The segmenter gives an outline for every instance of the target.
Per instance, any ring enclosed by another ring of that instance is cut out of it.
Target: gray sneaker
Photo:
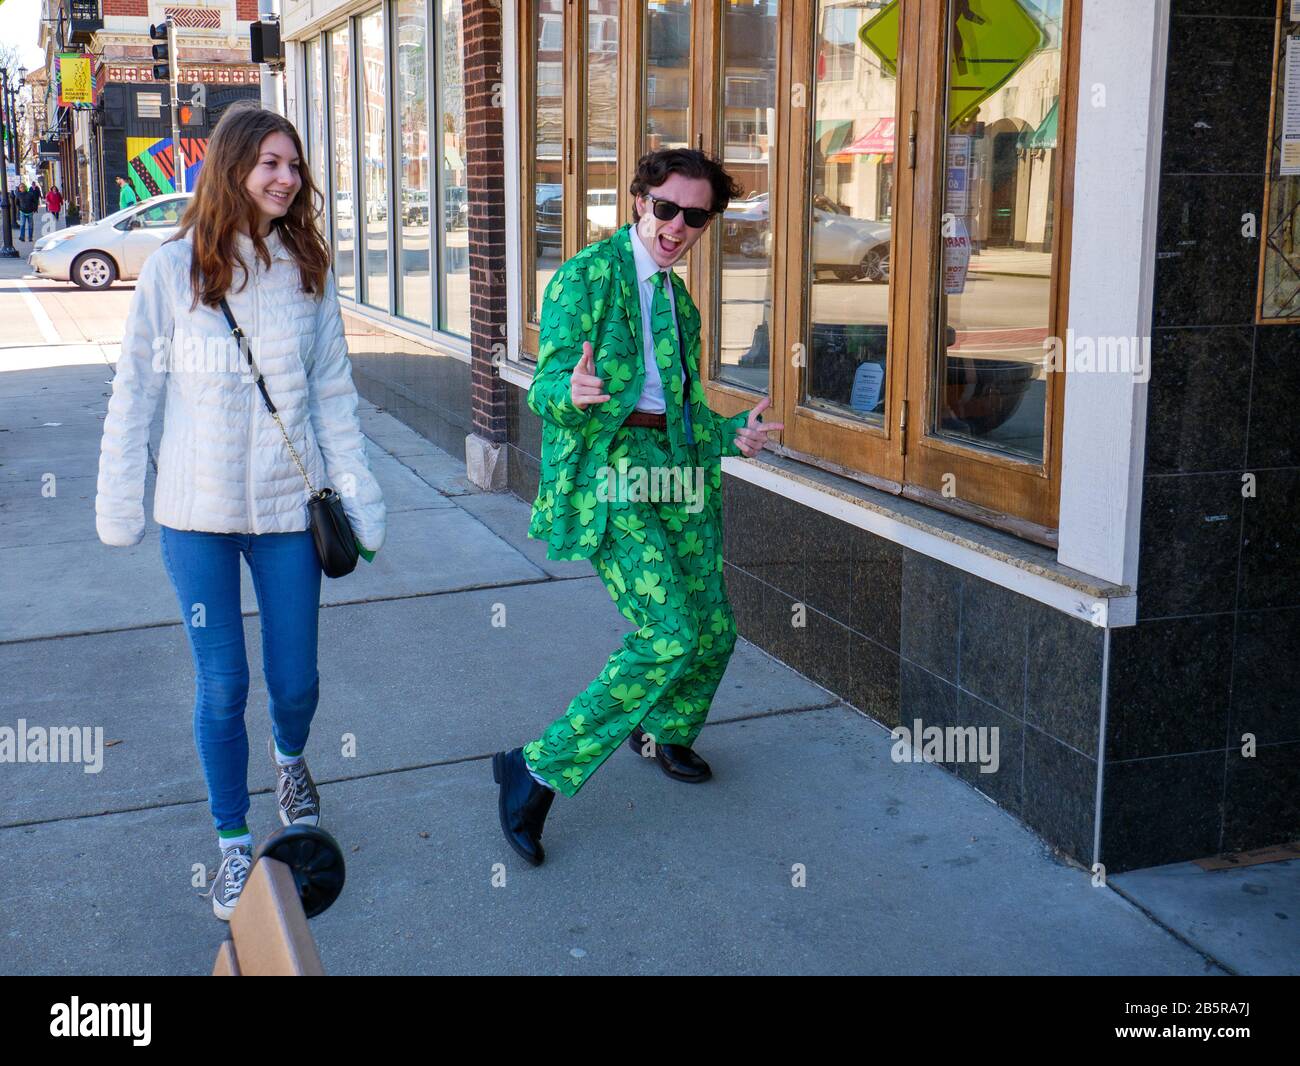
[[[269,751],[277,773],[277,804],[280,818],[284,826],[295,824],[318,825],[320,818],[320,799],[304,758],[288,765],[281,765],[276,759],[273,737],[269,742]]]
[[[244,887],[253,862],[251,850],[247,845],[237,845],[222,849],[222,858],[211,888],[212,907],[219,920],[230,921]]]

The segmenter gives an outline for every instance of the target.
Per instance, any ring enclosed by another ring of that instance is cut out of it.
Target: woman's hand
[[[594,354],[591,342],[583,342],[583,355],[576,365],[570,377],[570,395],[573,406],[583,409],[587,406],[605,402],[611,399],[610,395],[602,391],[603,379],[597,376],[594,361]]]
[[[761,422],[761,413],[769,407],[771,402],[769,397],[765,397],[749,412],[746,425],[738,429],[734,444],[747,457],[754,457],[761,451],[767,442],[767,433],[784,429],[784,423],[771,423]]]

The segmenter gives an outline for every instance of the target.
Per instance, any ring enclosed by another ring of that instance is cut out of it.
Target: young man
[[[116,180],[120,190],[119,197],[119,210],[123,210],[132,205],[138,202],[138,198],[132,186],[127,182],[125,178],[118,176]]]
[[[543,419],[542,475],[528,535],[548,541],[548,558],[589,559],[622,613],[635,625],[599,675],[536,740],[492,758],[502,827],[510,845],[533,866],[543,862],[542,827],[556,792],[571,798],[625,739],[677,781],[703,782],[712,775],[707,763],[692,750],[734,646],[736,632],[722,574],[721,457],[757,454],[779,423],[761,423],[768,400],[727,420],[710,410],[698,374],[701,318],[689,294],[673,270],[740,190],[719,163],[698,151],[672,149],[642,156],[631,186],[635,221],[562,264],[544,292],[537,371],[528,395],[529,407]]]

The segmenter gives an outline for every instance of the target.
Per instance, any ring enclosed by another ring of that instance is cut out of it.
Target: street
[[[939,766],[893,760],[887,730],[741,639],[700,742],[717,777],[698,789],[681,786],[625,750],[575,800],[558,799],[546,827],[547,864],[527,869],[501,838],[490,755],[531,739],[599,669],[625,627],[588,565],[546,561],[542,545],[525,538],[529,506],[512,495],[479,493],[464,478],[464,464],[364,400],[361,420],[389,511],[388,541],[373,563],[321,589],[321,700],[307,754],[322,795],[322,824],[344,847],[348,882],[337,904],[311,924],[327,973],[582,973],[1201,974],[1296,971],[1295,944],[1252,940],[1270,912],[1296,902],[1286,863],[1223,873],[1199,911],[1163,906],[1175,876],[1138,871],[1098,888],[1089,872],[1056,856],[1031,830]],[[192,732],[193,669],[151,516],[140,546],[108,549],[95,537],[94,502],[100,431],[132,286],[95,293],[26,277],[22,261],[0,262],[0,651],[0,725],[102,727],[102,773],[71,763],[0,763],[0,971],[11,974],[205,974],[226,931],[196,888],[218,859]],[[256,841],[277,827],[266,748],[268,728],[256,606],[245,569],[244,609],[252,683],[249,701],[251,824]]]

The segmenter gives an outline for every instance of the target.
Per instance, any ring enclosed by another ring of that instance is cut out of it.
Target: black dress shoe
[[[494,754],[492,760],[494,780],[500,785],[499,813],[502,829],[510,846],[522,857],[534,866],[542,865],[545,855],[540,841],[545,820],[555,796],[554,791],[538,783],[531,775],[524,760],[521,747]]]
[[[659,743],[655,741],[654,747],[656,760],[665,774],[671,778],[689,783],[699,783],[709,780],[712,774],[708,763],[687,746]],[[629,739],[629,746],[641,755],[647,735],[639,727],[635,727]]]

